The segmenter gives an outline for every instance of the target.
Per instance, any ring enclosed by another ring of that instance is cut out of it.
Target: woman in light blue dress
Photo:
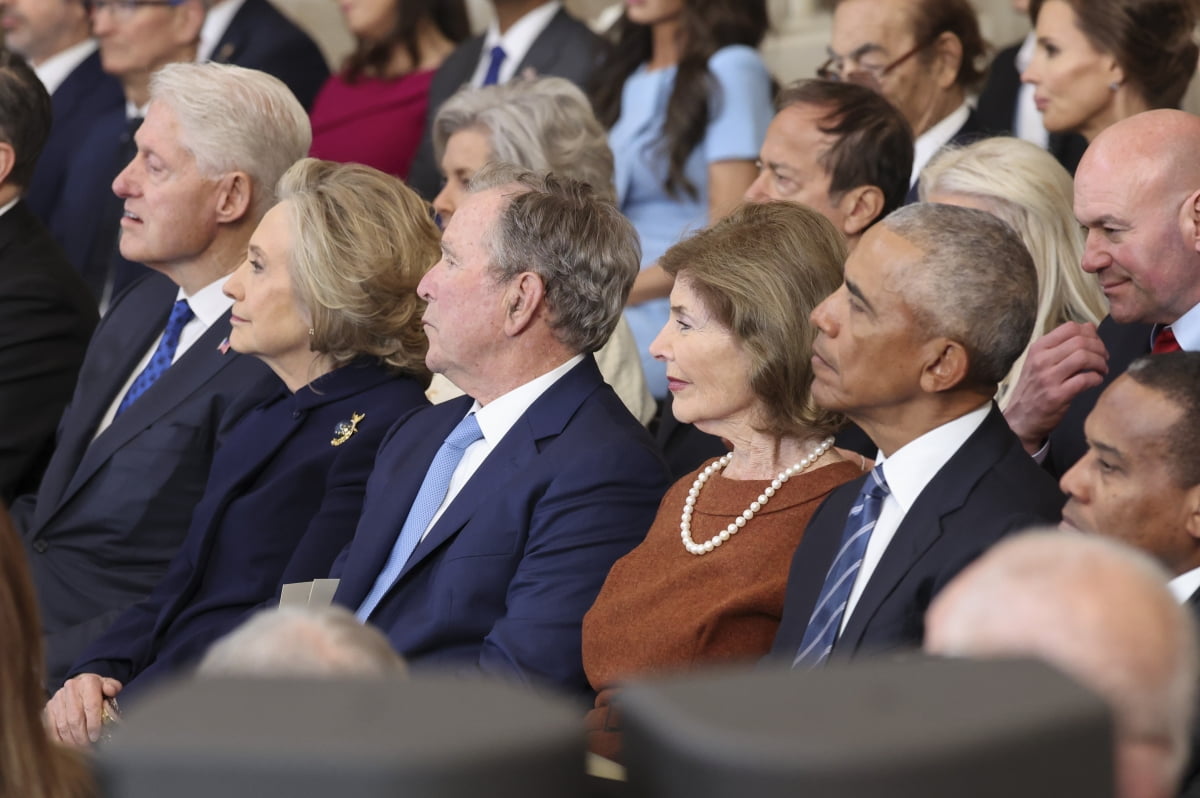
[[[626,14],[613,29],[614,51],[591,91],[599,119],[610,128],[609,142],[615,156],[615,177],[620,206],[640,234],[643,270],[630,296],[626,317],[638,343],[650,391],[660,400],[666,396],[665,366],[648,355],[648,346],[667,320],[671,279],[653,264],[672,244],[723,216],[737,204],[756,176],[755,160],[773,113],[772,80],[756,49],[769,26],[765,0],[626,0]]]

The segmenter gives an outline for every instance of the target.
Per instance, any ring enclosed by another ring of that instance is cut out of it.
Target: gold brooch
[[[334,436],[331,441],[331,445],[338,446],[344,443],[352,437],[357,431],[357,424],[366,417],[360,413],[353,413],[349,421],[343,420],[336,425],[334,431]]]

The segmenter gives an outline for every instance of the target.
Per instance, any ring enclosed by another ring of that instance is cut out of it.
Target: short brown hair
[[[1112,55],[1123,71],[1128,82],[1140,91],[1151,108],[1178,108],[1189,83],[1196,70],[1199,51],[1194,38],[1197,16],[1195,0],[1064,0],[1074,12],[1076,25],[1096,49]],[[1030,9],[1031,18],[1035,23],[1045,0],[1033,0]]]
[[[416,291],[420,279],[439,258],[440,236],[427,205],[403,182],[370,167],[308,158],[299,161],[282,176],[277,189],[281,202],[286,202],[294,243],[291,254],[292,274],[298,296],[312,317],[312,350],[328,354],[338,366],[366,354],[427,384],[431,375],[423,362],[428,344],[420,323],[425,304]]]
[[[811,397],[811,358],[815,329],[809,321],[810,312],[842,283],[846,247],[843,235],[823,216],[805,205],[790,202],[744,203],[721,221],[672,247],[659,260],[660,267],[677,279],[685,279],[706,309],[742,343],[751,360],[750,387],[767,408],[764,431],[779,438],[815,432],[826,433],[840,427],[843,417],[818,407]]]

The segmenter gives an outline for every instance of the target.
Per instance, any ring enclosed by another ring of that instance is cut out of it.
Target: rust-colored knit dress
[[[769,651],[782,613],[786,584],[792,557],[812,514],[832,489],[863,474],[858,465],[842,461],[790,479],[737,535],[709,554],[698,556],[688,553],[681,542],[679,527],[684,501],[702,467],[677,482],[665,496],[645,541],[615,563],[583,623],[582,652],[586,675],[599,696],[587,719],[590,750],[616,760],[620,749],[619,724],[608,704],[615,684],[625,678],[658,672],[690,669],[702,664],[756,660]],[[717,473],[705,483],[697,500],[692,520],[692,538],[701,543],[716,534],[755,500],[771,480],[730,480]]]

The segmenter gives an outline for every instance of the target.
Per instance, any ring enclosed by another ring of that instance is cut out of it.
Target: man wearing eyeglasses
[[[103,313],[125,287],[147,272],[145,267],[121,257],[118,240],[121,204],[111,191],[113,179],[131,160],[136,151],[133,139],[149,101],[149,77],[165,64],[194,61],[206,11],[203,0],[90,0],[91,20],[103,70],[120,81],[124,96],[124,106],[95,120],[88,135],[68,164],[62,198],[48,223],[52,233],[92,289]]]
[[[967,0],[841,0],[836,5],[828,60],[818,71],[819,78],[857,82],[877,90],[905,115],[916,138],[908,201],[916,201],[918,174],[933,155],[946,143],[962,143],[985,134],[967,101],[968,90],[981,81],[984,73],[978,65],[983,56],[984,46],[975,11]]]
[[[101,69],[97,45],[92,38],[88,11],[83,0],[0,0],[0,26],[4,29],[6,47],[25,57],[52,98],[53,124],[32,177],[25,189],[24,200],[27,207],[44,223],[48,222],[59,201],[68,162],[89,132],[92,121],[120,107],[124,99],[120,84]]]

